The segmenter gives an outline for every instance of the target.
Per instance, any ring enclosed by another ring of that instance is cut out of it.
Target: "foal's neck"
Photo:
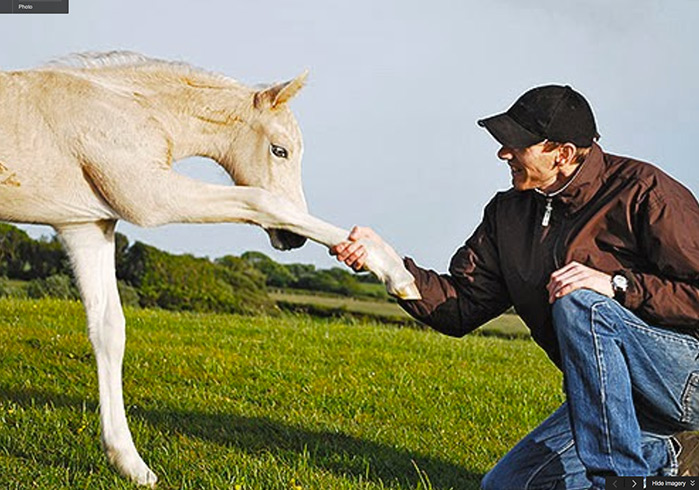
[[[210,158],[225,166],[230,165],[226,158],[229,148],[242,129],[247,127],[252,116],[253,90],[231,80],[192,75],[184,75],[180,75],[160,80],[160,85],[150,87],[147,97],[153,110],[153,116],[159,119],[171,139],[172,160],[177,160],[191,156],[202,156]]]

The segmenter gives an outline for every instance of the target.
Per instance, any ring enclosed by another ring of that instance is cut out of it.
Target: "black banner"
[[[69,13],[69,0],[0,0],[0,14],[14,13],[15,14],[30,14],[34,13],[47,14],[58,13],[65,14]]]

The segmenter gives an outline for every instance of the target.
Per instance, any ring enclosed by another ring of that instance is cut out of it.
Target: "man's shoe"
[[[673,440],[678,448],[677,454],[678,462],[678,476],[699,476],[699,431],[693,432],[682,432],[674,435]]]

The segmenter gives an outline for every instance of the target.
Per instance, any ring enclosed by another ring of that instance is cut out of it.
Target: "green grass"
[[[137,447],[160,479],[158,489],[306,489],[477,489],[481,476],[517,441],[562,403],[560,375],[531,340],[473,336],[455,340],[432,332],[347,321],[319,320],[304,316],[254,317],[208,314],[187,314],[150,310],[127,310],[128,335],[124,374],[126,406]],[[100,449],[97,388],[94,361],[86,335],[81,304],[69,301],[0,299],[0,488],[79,489],[135,488],[112,471]]]

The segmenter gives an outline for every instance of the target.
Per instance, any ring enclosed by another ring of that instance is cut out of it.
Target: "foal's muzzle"
[[[289,231],[278,229],[272,229],[267,231],[272,245],[275,249],[282,250],[287,250],[299,248],[305,244],[307,240],[307,238]]]

